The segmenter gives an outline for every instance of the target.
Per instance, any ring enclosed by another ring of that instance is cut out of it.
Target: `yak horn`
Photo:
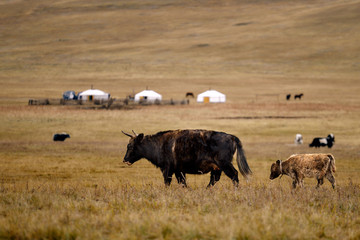
[[[131,134],[125,133],[123,130],[122,132],[123,134],[129,137],[133,138],[135,136],[129,135]]]
[[[134,134],[136,138],[137,136],[139,135],[135,133],[133,129],[132,131]]]

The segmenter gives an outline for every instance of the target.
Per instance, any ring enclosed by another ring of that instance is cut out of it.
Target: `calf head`
[[[272,180],[276,178],[282,174],[282,162],[281,160],[277,160],[275,164],[274,162],[271,166],[271,170],[270,168],[271,171],[270,178]]]
[[[131,165],[135,162],[139,160],[143,157],[141,151],[141,143],[144,137],[144,134],[140,134],[138,135],[134,133],[136,135],[131,135],[124,132],[123,132],[125,135],[130,137],[129,143],[128,143],[127,147],[127,151],[124,158],[123,162],[129,164],[127,165]]]

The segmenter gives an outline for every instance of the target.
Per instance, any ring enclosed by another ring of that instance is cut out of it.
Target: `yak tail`
[[[239,170],[243,177],[248,178],[248,176],[252,174],[252,172],[247,162],[244,151],[242,147],[242,145],[240,141],[236,136],[235,138],[237,151],[237,155],[236,159]]]
[[[331,154],[326,155],[329,157],[330,161],[330,166],[329,166],[331,171],[334,172],[336,171],[335,163],[335,159],[333,155]]]

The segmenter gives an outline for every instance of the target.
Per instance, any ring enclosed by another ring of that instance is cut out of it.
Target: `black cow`
[[[232,164],[233,155],[237,150],[237,155],[236,160],[241,174],[246,178],[252,173],[249,167],[240,141],[236,136],[220,132],[204,130],[170,130],[151,135],[138,134],[132,135],[122,132],[126,135],[130,137],[130,139],[124,159],[124,163],[130,165],[144,157],[156,166],[160,168],[163,174],[165,185],[170,185],[172,179],[172,175],[175,174],[178,183],[186,186],[186,174],[203,174],[211,172],[210,180],[208,187],[213,186],[220,178],[222,171],[232,180],[234,185],[238,186],[239,180],[237,171]]]
[[[53,141],[63,141],[67,138],[70,138],[70,135],[66,133],[62,133],[60,134],[54,134],[53,139]]]
[[[317,148],[323,146],[328,146],[328,148],[330,148],[332,147],[334,142],[335,142],[335,138],[333,134],[329,134],[326,138],[314,138],[311,144],[309,144],[309,147],[313,147]]]
[[[287,94],[286,96],[286,100],[290,100],[291,96],[291,94]]]

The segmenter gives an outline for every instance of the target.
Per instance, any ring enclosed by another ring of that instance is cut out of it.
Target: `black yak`
[[[237,154],[236,160],[241,174],[246,178],[251,174],[240,140],[235,136],[222,132],[203,130],[175,130],[173,131],[165,131],[152,135],[136,134],[132,135],[127,133],[122,132],[131,138],[130,139],[124,159],[124,162],[130,165],[142,158],[145,158],[153,164],[161,169],[165,184],[170,185],[172,179],[172,175],[175,174],[178,183],[186,186],[186,174],[203,174],[211,172],[210,180],[208,187],[213,186],[220,178],[223,171],[233,182],[236,187],[239,183],[238,174],[232,163],[233,156],[236,150]]]

